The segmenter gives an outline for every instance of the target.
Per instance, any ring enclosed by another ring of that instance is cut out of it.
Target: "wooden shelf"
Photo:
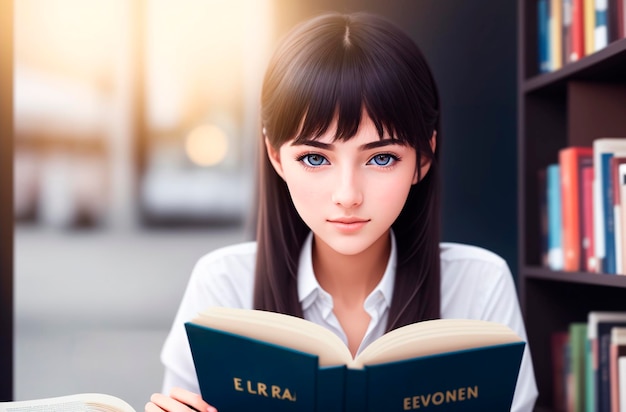
[[[522,82],[522,93],[529,93],[547,91],[564,91],[568,83],[573,80],[584,81],[597,81],[599,80],[604,82],[623,81],[626,70],[626,39],[621,39],[612,43],[605,48],[593,54],[586,56],[578,61],[567,64],[560,69],[553,72],[541,74],[530,78]]]
[[[572,272],[554,271],[547,268],[534,266],[528,266],[522,269],[528,279],[536,280],[555,281],[559,282],[576,283],[587,285],[616,287],[626,289],[626,275],[600,274],[585,272]]]

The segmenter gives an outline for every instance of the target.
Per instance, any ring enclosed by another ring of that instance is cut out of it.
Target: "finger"
[[[150,401],[156,405],[156,406],[164,411],[171,412],[190,412],[192,409],[185,404],[164,394],[156,393],[151,396]]]
[[[154,403],[153,402],[149,402],[145,404],[144,411],[147,412],[164,412],[163,409],[162,409]]]
[[[206,402],[202,399],[201,395],[178,387],[171,388],[170,395],[171,397],[183,403],[199,412],[217,412],[217,409],[212,406]]]

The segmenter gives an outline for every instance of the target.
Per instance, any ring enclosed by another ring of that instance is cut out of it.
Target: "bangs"
[[[423,80],[424,70],[430,75],[421,58],[421,54],[411,39],[403,35],[388,32],[384,22],[370,21],[365,17],[360,19],[347,19],[341,15],[327,20],[327,26],[317,32],[308,32],[306,27],[302,29],[308,39],[307,44],[289,44],[276,57],[271,73],[264,83],[263,119],[270,140],[275,148],[292,139],[297,143],[317,139],[336,124],[335,140],[344,141],[356,136],[363,114],[368,115],[376,127],[380,140],[386,135],[402,144],[410,146],[420,151],[429,140],[435,127],[438,114],[425,108],[432,107],[436,92]],[[380,36],[381,31],[387,32],[385,36]]]
[[[298,129],[289,134],[295,137],[296,144],[309,140],[315,140],[328,131],[330,127],[336,125],[334,140],[345,141],[356,135],[363,115],[367,115],[375,125],[379,138],[383,139],[385,134],[403,144],[413,147],[417,147],[415,125],[407,118],[402,116],[403,112],[400,106],[404,103],[409,106],[400,81],[398,76],[388,72],[390,67],[366,59],[361,50],[352,47],[346,50],[339,60],[342,64],[335,66],[318,67],[316,71],[309,71],[307,81],[302,81],[302,88],[287,98],[285,103],[297,106],[296,99],[306,103],[302,107],[302,113],[296,115],[296,119],[302,119]]]

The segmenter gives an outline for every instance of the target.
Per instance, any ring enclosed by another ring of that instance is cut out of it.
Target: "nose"
[[[339,176],[337,176],[335,187],[333,188],[332,195],[332,202],[337,205],[347,208],[351,208],[360,205],[363,200],[363,193],[361,189],[357,173],[352,170],[343,170]]]

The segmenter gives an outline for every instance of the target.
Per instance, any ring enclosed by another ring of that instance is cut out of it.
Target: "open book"
[[[253,409],[259,411],[398,411],[430,408],[439,411],[504,411],[510,408],[525,343],[507,326],[486,321],[462,319],[443,319],[420,322],[396,329],[384,335],[367,347],[354,359],[342,340],[324,327],[293,316],[262,311],[211,307],[185,325],[203,398],[223,412]]]
[[[134,408],[120,398],[110,395],[98,393],[83,393],[71,395],[31,400],[8,402],[0,402],[0,412],[135,412]]]

